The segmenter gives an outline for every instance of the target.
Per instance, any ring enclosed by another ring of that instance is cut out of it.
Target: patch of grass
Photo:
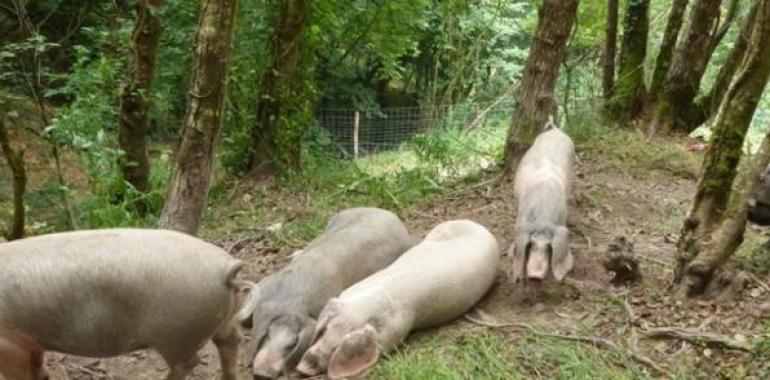
[[[610,127],[594,121],[597,119],[586,118],[577,120],[566,128],[567,132],[574,140],[579,150],[587,153],[591,156],[601,160],[608,166],[637,175],[647,175],[649,171],[660,171],[683,177],[693,178],[697,177],[701,162],[700,156],[687,152],[679,145],[656,138],[648,138],[635,131]]]
[[[378,363],[371,375],[372,379],[554,379],[643,379],[653,378],[621,353],[592,347],[579,343],[531,336],[513,337],[500,332],[481,330],[466,330],[453,335],[443,328],[439,333],[422,333],[409,340],[408,344]]]
[[[744,241],[735,253],[733,261],[738,268],[760,275],[765,275],[770,274],[770,250],[763,246],[768,238],[748,230],[744,235]]]
[[[324,215],[313,215],[313,216],[289,222],[284,225],[278,230],[271,234],[271,239],[276,243],[281,245],[300,246],[310,241],[320,234],[326,226],[328,218]]]

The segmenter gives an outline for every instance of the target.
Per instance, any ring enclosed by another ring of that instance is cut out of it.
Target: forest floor
[[[676,234],[693,194],[700,157],[683,151],[681,141],[645,141],[631,132],[577,145],[580,158],[570,212],[571,246],[577,260],[568,284],[545,283],[526,289],[508,279],[509,258],[505,256],[496,285],[471,314],[443,327],[413,334],[398,351],[379,362],[369,377],[379,379],[491,379],[536,378],[549,379],[730,378],[770,378],[770,323],[770,285],[765,272],[758,271],[765,256],[756,252],[763,238],[753,226],[747,233],[747,241],[732,264],[734,270],[747,269],[742,288],[723,300],[675,301],[666,287],[673,271]],[[359,205],[378,206],[343,194],[338,201],[319,207],[315,194],[288,189],[284,186],[234,183],[207,217],[203,237],[216,242],[247,263],[243,278],[256,281],[284,265],[293,251],[301,247],[322,229],[327,217],[340,208]],[[488,172],[467,181],[460,181],[442,192],[403,206],[398,212],[415,237],[422,237],[440,221],[467,218],[489,227],[506,251],[512,240],[515,210],[511,184]],[[165,375],[166,367],[155,353],[142,351],[116,358],[99,360],[54,354],[48,356],[48,367],[54,379],[158,379]],[[620,237],[632,243],[643,273],[642,281],[629,285],[610,285],[611,275],[600,265],[609,245]],[[681,327],[697,333],[714,333],[750,351],[731,349],[717,343],[650,338],[645,335],[657,327]],[[219,365],[215,349],[209,343],[202,353],[203,364],[195,368],[193,379],[217,379]],[[482,326],[471,319],[516,326],[503,328]],[[242,374],[248,378],[248,369],[242,364]]]

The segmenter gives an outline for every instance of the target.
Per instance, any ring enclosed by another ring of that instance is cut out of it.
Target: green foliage
[[[249,147],[251,132],[256,124],[255,110],[260,97],[260,90],[261,79],[269,59],[269,52],[266,48],[272,29],[265,10],[266,5],[264,0],[247,0],[241,2],[236,17],[236,32],[233,49],[233,53],[224,122],[221,139],[223,148],[221,152],[222,163],[225,168],[234,173],[241,173],[245,168]]]
[[[161,22],[162,32],[157,52],[155,70],[150,93],[151,105],[149,119],[150,126],[149,132],[152,136],[164,138],[175,137],[183,118],[186,106],[190,71],[193,49],[193,39],[198,20],[199,2],[184,0],[166,0],[161,8],[157,10]]]

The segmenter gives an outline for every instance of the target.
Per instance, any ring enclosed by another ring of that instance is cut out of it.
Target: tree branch
[[[649,328],[641,331],[644,336],[653,339],[676,339],[685,341],[693,344],[697,344],[715,347],[731,349],[749,352],[753,350],[754,346],[747,342],[739,341],[717,333],[709,332],[701,332],[696,329],[677,327],[657,327],[655,328]]]

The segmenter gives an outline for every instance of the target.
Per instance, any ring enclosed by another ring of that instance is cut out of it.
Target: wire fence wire
[[[465,130],[483,129],[509,122],[513,109],[513,100],[501,98],[493,102],[479,102],[437,106],[420,106],[383,108],[377,112],[366,112],[349,109],[338,109],[330,108],[316,110],[316,121],[321,128],[329,133],[331,139],[337,150],[349,157],[360,157],[375,153],[397,149],[410,141],[417,135],[431,132],[441,128],[457,128]]]

